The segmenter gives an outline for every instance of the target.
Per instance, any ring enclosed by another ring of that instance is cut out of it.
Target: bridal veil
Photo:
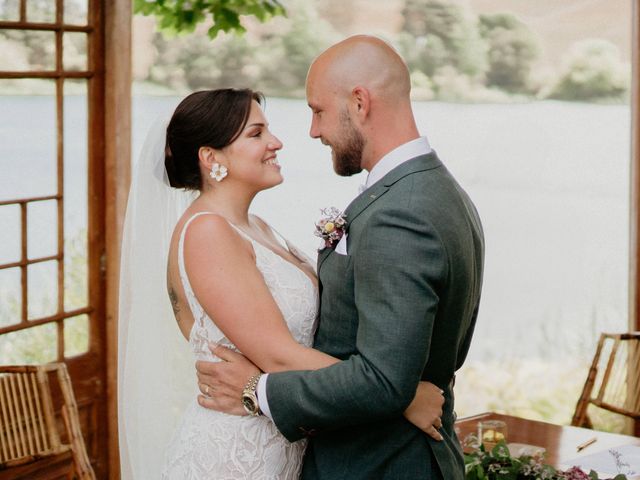
[[[154,122],[148,134],[139,159],[134,168],[123,233],[120,280],[118,394],[119,436],[121,464],[121,476],[122,480],[159,478],[166,446],[181,414],[197,388],[194,363],[188,344],[178,328],[167,294],[166,285],[167,258],[171,236],[178,219],[195,197],[196,193],[170,188],[164,165],[164,148],[168,120]]]

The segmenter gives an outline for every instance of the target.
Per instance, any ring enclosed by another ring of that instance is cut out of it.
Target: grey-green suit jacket
[[[320,318],[314,347],[344,361],[325,369],[271,374],[267,382],[267,397],[276,426],[291,441],[310,437],[303,472],[304,479],[431,479],[462,480],[464,476],[461,449],[453,430],[454,421],[452,379],[466,357],[478,311],[483,271],[484,243],[480,221],[473,204],[434,153],[408,160],[397,167],[353,201],[346,211],[348,226],[348,256],[329,249],[320,252],[318,262],[321,296]],[[402,413],[411,401],[420,380],[429,380],[445,390],[443,442],[434,441],[404,419]]]

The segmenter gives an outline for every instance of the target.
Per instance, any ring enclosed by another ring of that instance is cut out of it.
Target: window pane
[[[26,95],[30,94],[37,95],[55,95],[55,84],[53,80],[39,79],[0,79],[0,102],[2,102],[4,109],[6,103],[8,100],[7,96],[14,95]]]
[[[55,33],[46,31],[20,30],[6,29],[8,30],[0,30],[0,45],[2,45],[1,68],[7,71],[49,71],[55,69]]]
[[[0,336],[0,364],[34,364],[51,362],[57,360],[57,329],[55,323],[50,323],[43,325],[34,327],[10,333]]]
[[[7,21],[19,21],[19,0],[0,0],[0,20]]]
[[[13,268],[0,270],[0,304],[0,327],[6,326],[19,323],[21,318],[21,273],[19,268]]]
[[[57,311],[57,293],[58,289],[57,278],[57,261],[50,261],[29,265],[28,270],[28,319],[31,320],[54,315]]]
[[[63,37],[63,68],[66,70],[87,70],[87,33],[72,32],[70,33],[65,33]]]
[[[483,220],[487,245],[483,297],[470,355],[457,381],[457,411],[462,415],[494,410],[561,423],[569,422],[587,372],[599,332],[626,330],[628,234],[629,106],[543,102],[517,105],[444,105],[429,109],[432,125],[426,129],[442,157],[453,159],[448,165],[474,200]],[[464,142],[459,142],[445,127],[456,123],[466,133]],[[510,132],[507,138],[495,139],[495,132]],[[607,158],[607,168],[601,168],[602,158]],[[487,141],[492,138],[493,147],[487,148]],[[474,163],[464,162],[471,154]]]
[[[28,96],[2,96],[2,108],[0,108],[0,158],[2,158],[3,171],[0,177],[0,200],[5,200],[55,194],[57,173],[56,154],[56,120],[55,97],[46,95]],[[21,88],[28,88],[28,84],[14,84]],[[49,81],[44,83],[53,85]]]
[[[88,301],[87,284],[87,201],[88,197],[87,150],[88,135],[87,130],[88,115],[87,110],[87,80],[65,81],[65,92],[69,92],[64,99],[65,115],[64,135],[65,147],[64,183],[65,193],[65,210],[64,214],[65,234],[65,309],[69,310],[86,306]]]
[[[0,237],[0,264],[12,263],[20,260],[21,254],[21,242],[20,207],[17,205],[8,205],[0,207],[0,232],[12,232],[12,234],[5,234]]]
[[[65,238],[65,262],[64,307],[67,311],[87,306],[88,302],[87,241],[87,229],[82,229],[75,232],[74,236]]]
[[[82,25],[86,25],[88,22],[87,14],[88,10],[88,0],[65,0],[64,5],[64,23],[67,24]]]
[[[89,317],[86,315],[82,315],[77,317],[73,317],[65,320],[64,325],[64,356],[67,358],[85,353],[89,350]]]
[[[27,20],[30,22],[38,22],[51,23],[55,22],[56,12],[55,0],[27,0]]]
[[[28,246],[27,255],[29,259],[34,259],[57,254],[57,201],[41,201],[28,203],[28,210],[27,214],[28,222],[28,230],[27,234],[28,242]]]

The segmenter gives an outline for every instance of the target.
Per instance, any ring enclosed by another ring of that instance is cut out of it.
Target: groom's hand
[[[234,415],[248,415],[241,403],[242,393],[250,378],[261,371],[244,356],[225,347],[210,344],[209,347],[213,354],[223,361],[215,362],[200,361],[196,362],[199,389],[201,393],[198,397],[198,402],[203,407]]]

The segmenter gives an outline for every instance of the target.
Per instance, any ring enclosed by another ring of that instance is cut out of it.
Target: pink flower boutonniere
[[[321,209],[322,216],[316,224],[315,235],[323,239],[325,248],[334,248],[343,236],[347,225],[346,218],[341,211],[334,207]]]

